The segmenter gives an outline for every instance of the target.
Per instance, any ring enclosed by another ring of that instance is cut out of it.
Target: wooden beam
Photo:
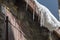
[[[60,37],[60,28],[54,30],[53,31],[59,39]]]

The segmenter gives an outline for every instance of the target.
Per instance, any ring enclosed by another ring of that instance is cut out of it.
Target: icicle
[[[34,17],[35,13],[34,15],[35,11],[33,11],[33,20],[34,22]]]
[[[49,36],[49,40],[52,40],[52,33],[50,31]]]
[[[35,1],[33,1],[34,5],[33,16],[33,22],[35,18],[35,14],[36,8]]]
[[[30,1],[26,0],[27,1],[26,8],[26,12],[28,8],[28,2]]]
[[[39,14],[39,11],[36,5],[36,9],[35,9],[38,16],[38,23],[40,19],[40,18],[38,14]]]
[[[41,18],[40,19],[40,26],[42,26],[42,19],[41,10],[40,12],[41,17],[40,15]]]
[[[40,23],[41,27],[44,26],[44,14],[43,16],[44,12],[43,14],[43,9],[41,9],[41,18]]]
[[[43,25],[43,14],[41,9],[40,14],[41,14],[40,18],[41,16],[40,23],[41,28]]]
[[[38,19],[37,19],[39,23],[40,18],[39,14],[39,10],[38,10],[37,6],[35,6],[35,10],[38,16]]]
[[[41,25],[40,20],[41,20],[40,15],[41,15],[39,11],[38,12],[38,21]]]

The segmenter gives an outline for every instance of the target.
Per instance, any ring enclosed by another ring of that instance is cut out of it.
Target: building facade
[[[40,26],[40,18],[38,21],[38,16],[35,11],[34,14],[35,12],[34,17],[35,17],[33,21],[33,14],[34,6],[30,6],[34,4],[32,3],[30,4],[29,2],[29,6],[24,0],[3,0],[5,1],[1,1],[1,8],[0,6],[1,10],[0,9],[1,13],[1,18],[0,19],[2,18],[4,19],[1,20],[0,21],[1,23],[2,21],[3,20],[2,26],[1,24],[0,24],[2,28],[3,32],[2,33],[2,39],[0,40],[6,40],[6,24],[5,19],[6,21],[6,16],[8,16],[8,40],[49,40],[50,39],[49,36],[49,30],[47,28],[41,27]],[[27,7],[26,8],[26,6],[27,6]],[[4,25],[3,26],[3,24],[4,24]],[[4,34],[4,35],[3,36],[3,34]]]

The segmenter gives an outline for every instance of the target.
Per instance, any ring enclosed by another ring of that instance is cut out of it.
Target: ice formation
[[[26,12],[28,8],[28,4],[29,0],[25,0],[27,1],[26,6]]]
[[[60,23],[54,16],[47,7],[41,4],[36,0],[32,0],[34,1],[36,6],[37,6],[38,10],[35,10],[39,13],[36,15],[40,15],[40,12],[37,11],[41,11],[41,25],[46,27],[51,31],[59,27],[60,27]]]

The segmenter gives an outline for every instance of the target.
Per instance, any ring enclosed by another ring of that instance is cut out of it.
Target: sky
[[[42,4],[48,8],[57,19],[59,19],[58,10],[58,0],[38,0],[38,2]]]

